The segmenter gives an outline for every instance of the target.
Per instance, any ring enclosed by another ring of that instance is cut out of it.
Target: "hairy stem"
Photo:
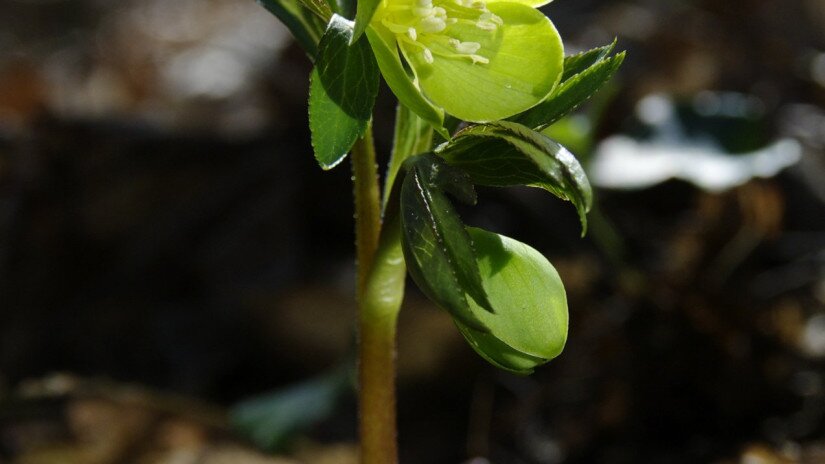
[[[377,170],[371,128],[352,148],[352,154],[355,197],[357,263],[358,335],[359,387],[359,427],[362,464],[397,464],[397,447],[395,385],[395,339],[397,314],[403,297],[404,269],[397,223],[389,224],[379,247],[379,239],[381,235],[380,202]]]
[[[396,419],[395,380],[396,373],[395,358],[396,323],[404,294],[406,271],[401,241],[401,230],[397,201],[392,201],[393,184],[405,160],[415,154],[431,150],[433,129],[404,106],[399,105],[396,117],[395,139],[383,197],[384,225],[382,230],[380,214],[382,207],[379,198],[374,146],[371,129],[357,142],[352,151],[356,209],[356,226],[358,257],[359,404],[361,455],[361,464],[394,464],[398,463]]]
[[[357,275],[357,296],[360,305],[363,300],[368,275],[373,262],[378,245],[381,229],[381,217],[379,189],[375,150],[372,133],[372,128],[368,127],[364,137],[358,140],[352,148],[353,175],[356,229]]]

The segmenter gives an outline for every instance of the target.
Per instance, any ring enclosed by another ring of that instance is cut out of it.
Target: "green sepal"
[[[382,0],[357,0],[357,7],[353,40],[358,40],[365,31],[381,1]]]
[[[511,238],[476,228],[466,228],[474,244],[484,287],[496,312],[491,313],[470,302],[471,309],[476,317],[489,329],[482,333],[457,321],[457,326],[474,350],[493,365],[517,374],[529,374],[537,366],[545,363],[559,355],[565,346],[568,330],[568,314],[566,294],[560,278],[554,267],[536,250]]]
[[[538,104],[548,96],[561,78],[564,54],[562,40],[552,21],[538,10],[524,4],[511,2],[496,2],[487,4],[490,13],[494,14],[504,23],[493,31],[483,30],[476,25],[472,10],[464,13],[467,17],[449,27],[449,36],[455,40],[480,44],[478,55],[489,62],[478,63],[466,56],[456,55],[454,46],[447,40],[440,40],[438,35],[424,36],[418,42],[400,41],[399,47],[416,76],[421,89],[427,98],[450,114],[465,121],[482,122],[506,118],[522,112]],[[434,57],[431,61],[425,57],[420,45],[425,45]]]
[[[472,242],[460,218],[447,197],[446,192],[465,203],[474,204],[476,200],[474,188],[467,175],[460,170],[447,165],[443,160],[431,154],[423,154],[409,159],[405,164],[407,171],[401,187],[400,204],[403,249],[410,275],[425,295],[462,323],[476,330],[484,332],[486,328],[470,310],[469,301],[488,311],[493,311],[483,287]]]
[[[489,363],[498,368],[520,375],[527,375],[532,374],[536,366],[546,363],[548,360],[528,355],[513,348],[489,333],[481,332],[468,327],[457,321],[454,321],[459,331],[474,351]]]
[[[310,78],[309,123],[315,156],[321,167],[326,170],[333,168],[345,158],[355,141],[363,135],[369,124],[379,82],[379,70],[368,43],[363,39],[350,45],[353,30],[351,21],[334,14],[320,43],[318,58]]]
[[[542,130],[571,112],[597,92],[602,86],[608,82],[621,65],[625,57],[625,51],[610,57],[601,59],[582,71],[571,76],[556,87],[547,99],[531,109],[509,119],[537,130]],[[581,58],[573,62],[577,67],[588,60]],[[586,58],[591,59],[600,55],[600,53],[596,53]]]
[[[443,110],[435,106],[423,96],[421,92],[414,83],[412,78],[405,69],[398,54],[397,45],[394,36],[383,28],[370,26],[366,30],[366,35],[373,50],[377,62],[385,81],[401,103],[411,110],[424,120],[431,124],[445,139],[449,139],[449,135],[443,127],[445,114]]]
[[[525,126],[507,121],[470,126],[458,132],[452,141],[441,145],[436,151],[450,165],[460,168],[469,175],[474,184],[499,187],[523,185],[542,188],[565,200],[571,201],[576,208],[581,222],[583,236],[587,228],[587,215],[592,205],[592,189],[582,166],[568,150],[548,137]]]

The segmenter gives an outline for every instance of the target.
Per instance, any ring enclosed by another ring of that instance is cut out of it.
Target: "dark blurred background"
[[[339,374],[352,358],[354,304],[353,233],[349,167],[323,173],[312,158],[305,113],[310,62],[279,23],[252,0],[0,0],[0,463],[355,463],[356,412],[349,376]],[[410,284],[400,323],[399,422],[403,463],[743,463],[825,463],[825,1],[821,0],[557,0],[544,8],[564,37],[568,54],[617,40],[629,56],[612,85],[549,132],[586,162],[598,197],[588,236],[581,240],[574,208],[540,191],[480,189],[480,205],[461,211],[465,220],[534,245],[554,262],[567,286],[571,318],[569,341],[563,355],[527,378],[496,371],[473,354],[445,314],[432,307]],[[377,105],[375,122],[379,151],[389,150],[394,102],[385,88]]]

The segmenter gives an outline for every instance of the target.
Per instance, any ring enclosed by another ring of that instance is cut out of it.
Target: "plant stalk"
[[[381,235],[381,209],[375,152],[371,127],[353,147],[352,154],[356,225],[358,322],[359,428],[362,464],[397,464],[397,447],[395,383],[395,342],[397,317],[403,295],[405,269],[401,251],[397,220],[392,220],[387,226],[384,236]]]
[[[367,278],[375,256],[381,231],[381,215],[379,186],[375,150],[371,126],[369,126],[362,138],[357,140],[352,149],[352,157],[356,229],[357,289],[357,296],[359,304],[363,299]]]

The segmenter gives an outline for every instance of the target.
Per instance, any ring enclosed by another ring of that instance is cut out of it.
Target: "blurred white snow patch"
[[[590,170],[590,177],[595,185],[606,188],[643,189],[674,178],[688,181],[703,189],[716,192],[726,190],[743,184],[754,177],[771,177],[800,161],[802,151],[800,145],[794,139],[782,139],[762,149],[750,153],[731,155],[710,144],[695,145],[670,143],[662,141],[638,141],[626,136],[612,136],[600,144]]]
[[[656,94],[643,98],[638,104],[636,110],[638,118],[655,129],[655,136],[646,140],[639,140],[623,135],[609,137],[599,144],[590,167],[589,176],[594,185],[605,188],[628,189],[640,189],[647,188],[671,179],[681,179],[692,183],[702,189],[715,192],[722,191],[741,185],[756,177],[772,177],[786,168],[798,163],[802,156],[802,147],[796,140],[784,138],[753,152],[734,154],[725,152],[720,145],[709,137],[687,137],[677,119],[673,101],[667,96]],[[760,106],[738,94],[725,93],[716,95],[700,94],[695,104],[708,103],[710,97],[716,98],[713,109],[704,112],[729,116],[745,116],[759,113]]]

